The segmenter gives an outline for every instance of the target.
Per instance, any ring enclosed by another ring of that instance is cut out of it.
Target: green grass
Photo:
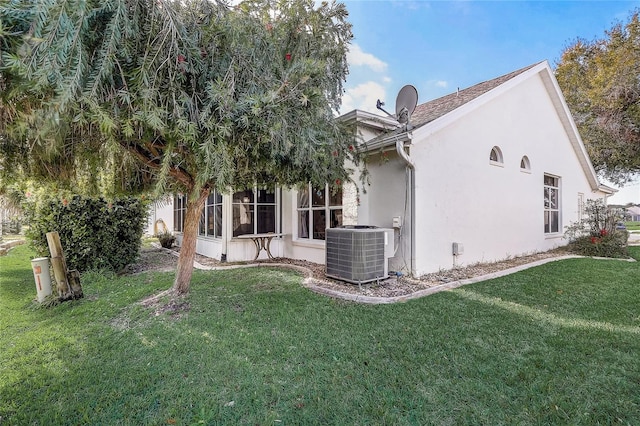
[[[0,259],[0,424],[115,424],[120,425],[251,424],[376,424],[411,425],[442,424],[533,425],[556,424],[640,424],[640,264],[609,260],[574,259],[547,264],[515,274],[402,304],[374,306],[355,304],[319,296],[299,286],[301,277],[287,270],[258,268],[194,273],[188,312],[157,314],[135,302],[172,285],[172,273],[116,277],[93,273],[82,276],[86,298],[49,309],[34,308],[35,287],[29,265],[30,252],[22,245]],[[640,247],[630,247],[634,257],[640,260]]]
[[[625,225],[629,231],[636,230],[640,230],[640,222],[635,222],[629,221],[631,222],[625,222]]]

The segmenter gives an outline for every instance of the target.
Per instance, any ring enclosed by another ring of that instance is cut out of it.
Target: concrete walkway
[[[11,241],[7,241],[0,243],[0,256],[2,256],[6,254],[12,248],[25,243],[25,240],[9,240]]]

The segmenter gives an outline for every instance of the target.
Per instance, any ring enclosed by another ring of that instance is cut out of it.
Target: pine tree
[[[310,182],[317,184],[349,180],[344,160],[357,160],[348,148],[353,134],[334,119],[343,91],[342,86],[347,74],[346,53],[352,35],[344,4],[324,2],[316,8],[312,0],[248,0],[233,8],[220,1],[126,0],[13,0],[0,7],[0,41],[2,48],[0,79],[4,95],[0,99],[0,132],[5,172],[12,160],[26,170],[56,178],[82,164],[88,169],[108,166],[122,176],[131,176],[131,170],[143,181],[152,181],[160,193],[178,191],[188,194],[183,243],[174,288],[179,295],[189,291],[199,219],[205,200],[212,191],[226,192],[267,182],[287,186]],[[58,164],[53,170],[33,170],[35,163]]]

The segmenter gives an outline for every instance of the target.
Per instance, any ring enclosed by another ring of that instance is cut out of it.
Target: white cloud
[[[369,81],[364,83],[360,84],[353,88],[347,89],[343,97],[342,106],[340,112],[342,114],[346,113],[354,109],[358,109],[370,112],[379,112],[376,107],[377,99],[385,100],[386,92],[385,87],[374,81]]]
[[[384,83],[390,83],[392,81],[391,77],[385,76],[386,77],[382,77],[384,78],[382,79]]]
[[[410,10],[428,9],[432,8],[431,7],[430,3],[422,0],[414,0],[410,1],[406,0],[391,0],[391,4],[395,7],[399,7],[406,8]]]
[[[347,55],[347,60],[350,66],[366,66],[370,68],[376,72],[384,72],[387,68],[387,64],[373,55],[369,53],[364,53],[358,44],[352,44]]]
[[[444,80],[438,80],[432,79],[434,80],[430,80],[426,81],[426,85],[430,87],[445,88],[447,88],[449,84],[448,81]]]

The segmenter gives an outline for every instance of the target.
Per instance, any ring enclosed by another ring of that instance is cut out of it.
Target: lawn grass
[[[625,222],[625,227],[626,225],[627,230],[631,231],[635,231],[640,230],[640,222],[636,222],[630,221],[629,222]]]
[[[301,277],[287,270],[259,268],[194,273],[188,311],[157,314],[135,302],[172,285],[171,272],[121,277],[92,273],[82,276],[86,298],[49,309],[34,308],[35,287],[29,265],[30,250],[22,245],[0,259],[0,424],[115,424],[119,425],[214,424],[408,424],[640,424],[640,263],[605,260],[575,259],[547,264],[505,277],[468,286],[401,304],[374,306],[349,303],[314,294],[300,286]],[[640,247],[630,247],[633,256],[640,261]]]

